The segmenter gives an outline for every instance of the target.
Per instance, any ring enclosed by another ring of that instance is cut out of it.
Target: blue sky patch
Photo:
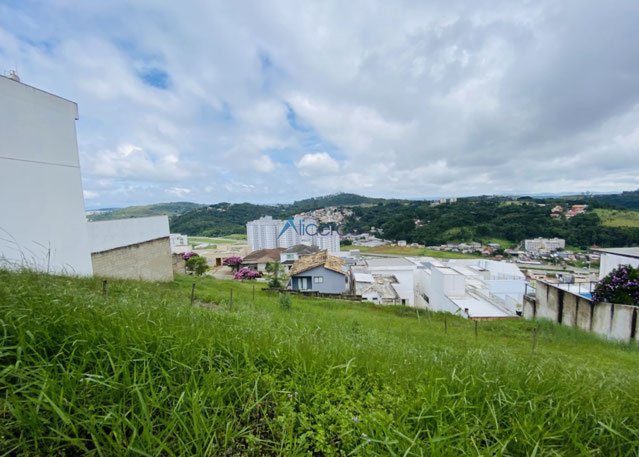
[[[145,84],[161,89],[167,89],[170,84],[170,79],[168,73],[160,69],[154,68],[146,69],[138,72],[138,76]]]

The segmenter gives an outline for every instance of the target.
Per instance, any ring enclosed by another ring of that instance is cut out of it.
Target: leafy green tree
[[[283,288],[282,279],[285,274],[284,268],[278,260],[274,262],[267,262],[265,269],[269,276],[269,280],[268,284],[270,288],[274,288],[279,289]]]
[[[207,264],[206,258],[195,255],[190,257],[185,261],[185,265],[187,272],[190,272],[197,276],[201,276],[205,274],[210,268]]]

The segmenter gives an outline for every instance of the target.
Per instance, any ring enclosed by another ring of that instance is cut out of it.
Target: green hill
[[[444,333],[444,315],[419,313],[404,307],[383,307],[318,299],[294,298],[291,309],[280,308],[277,297],[267,295],[258,287],[253,301],[252,284],[196,278],[196,307],[188,306],[192,277],[181,277],[169,284],[109,281],[107,298],[103,299],[101,279],[76,279],[0,271],[0,455],[179,456],[427,455],[432,456],[489,455],[634,456],[639,446],[639,357],[635,346],[611,344],[579,331],[537,321],[480,322],[476,339],[472,322],[448,316]],[[537,351],[531,356],[532,326],[539,326]]]
[[[265,205],[220,203],[199,208],[171,218],[171,231],[198,236],[225,236],[236,233],[245,233],[247,222],[266,215],[281,219],[285,219],[295,214],[331,206],[350,209],[354,213],[345,220],[345,231],[352,233],[369,232],[374,226],[386,240],[404,240],[429,246],[453,242],[460,242],[502,240],[504,246],[515,246],[524,239],[538,237],[557,237],[566,239],[568,245],[586,249],[595,244],[603,247],[639,245],[639,227],[633,224],[619,223],[619,219],[603,221],[598,215],[619,208],[591,197],[582,196],[538,199],[527,197],[516,198],[495,196],[460,198],[454,203],[432,205],[430,201],[420,200],[399,200],[370,198],[353,194],[338,194],[298,201],[285,205]],[[571,218],[551,218],[551,209],[558,204],[565,207],[579,203],[587,203],[589,208],[586,214]],[[632,219],[635,212],[628,210],[624,213],[626,221]]]
[[[142,217],[163,215],[172,216],[176,216],[195,209],[201,207],[201,204],[189,202],[174,202],[170,203],[162,203],[149,205],[133,206],[117,209],[103,213],[90,215],[88,219],[92,221],[96,221]]]

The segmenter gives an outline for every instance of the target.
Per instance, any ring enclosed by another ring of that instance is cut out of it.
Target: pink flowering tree
[[[234,271],[240,270],[239,269],[243,260],[241,257],[237,256],[233,256],[231,257],[225,258],[223,261],[223,265],[231,267]]]
[[[192,257],[198,257],[199,255],[197,253],[190,251],[185,253],[184,254],[183,252],[182,257],[185,261],[190,259]]]
[[[241,267],[234,276],[234,279],[239,280],[254,280],[258,278],[262,277],[262,274],[259,272],[251,270],[245,267]]]

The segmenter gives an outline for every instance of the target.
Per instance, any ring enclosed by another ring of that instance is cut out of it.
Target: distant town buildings
[[[535,253],[546,252],[551,252],[566,248],[565,247],[565,240],[557,238],[537,238],[533,239],[529,239],[524,241],[524,250]]]
[[[575,216],[586,213],[588,205],[580,204],[574,204],[571,208],[564,212],[565,209],[561,205],[557,205],[551,209],[551,217],[557,218],[563,215],[567,218],[570,218]]]
[[[183,253],[187,252],[190,248],[188,241],[188,236],[180,234],[170,234],[170,245],[172,253]]]
[[[300,244],[315,246],[322,250],[326,249],[331,253],[340,252],[340,237],[337,231],[329,226],[327,222],[319,223],[312,218],[297,215],[285,221],[266,216],[247,223],[247,240],[252,251],[263,249],[288,248]],[[330,217],[337,217],[332,212]]]

